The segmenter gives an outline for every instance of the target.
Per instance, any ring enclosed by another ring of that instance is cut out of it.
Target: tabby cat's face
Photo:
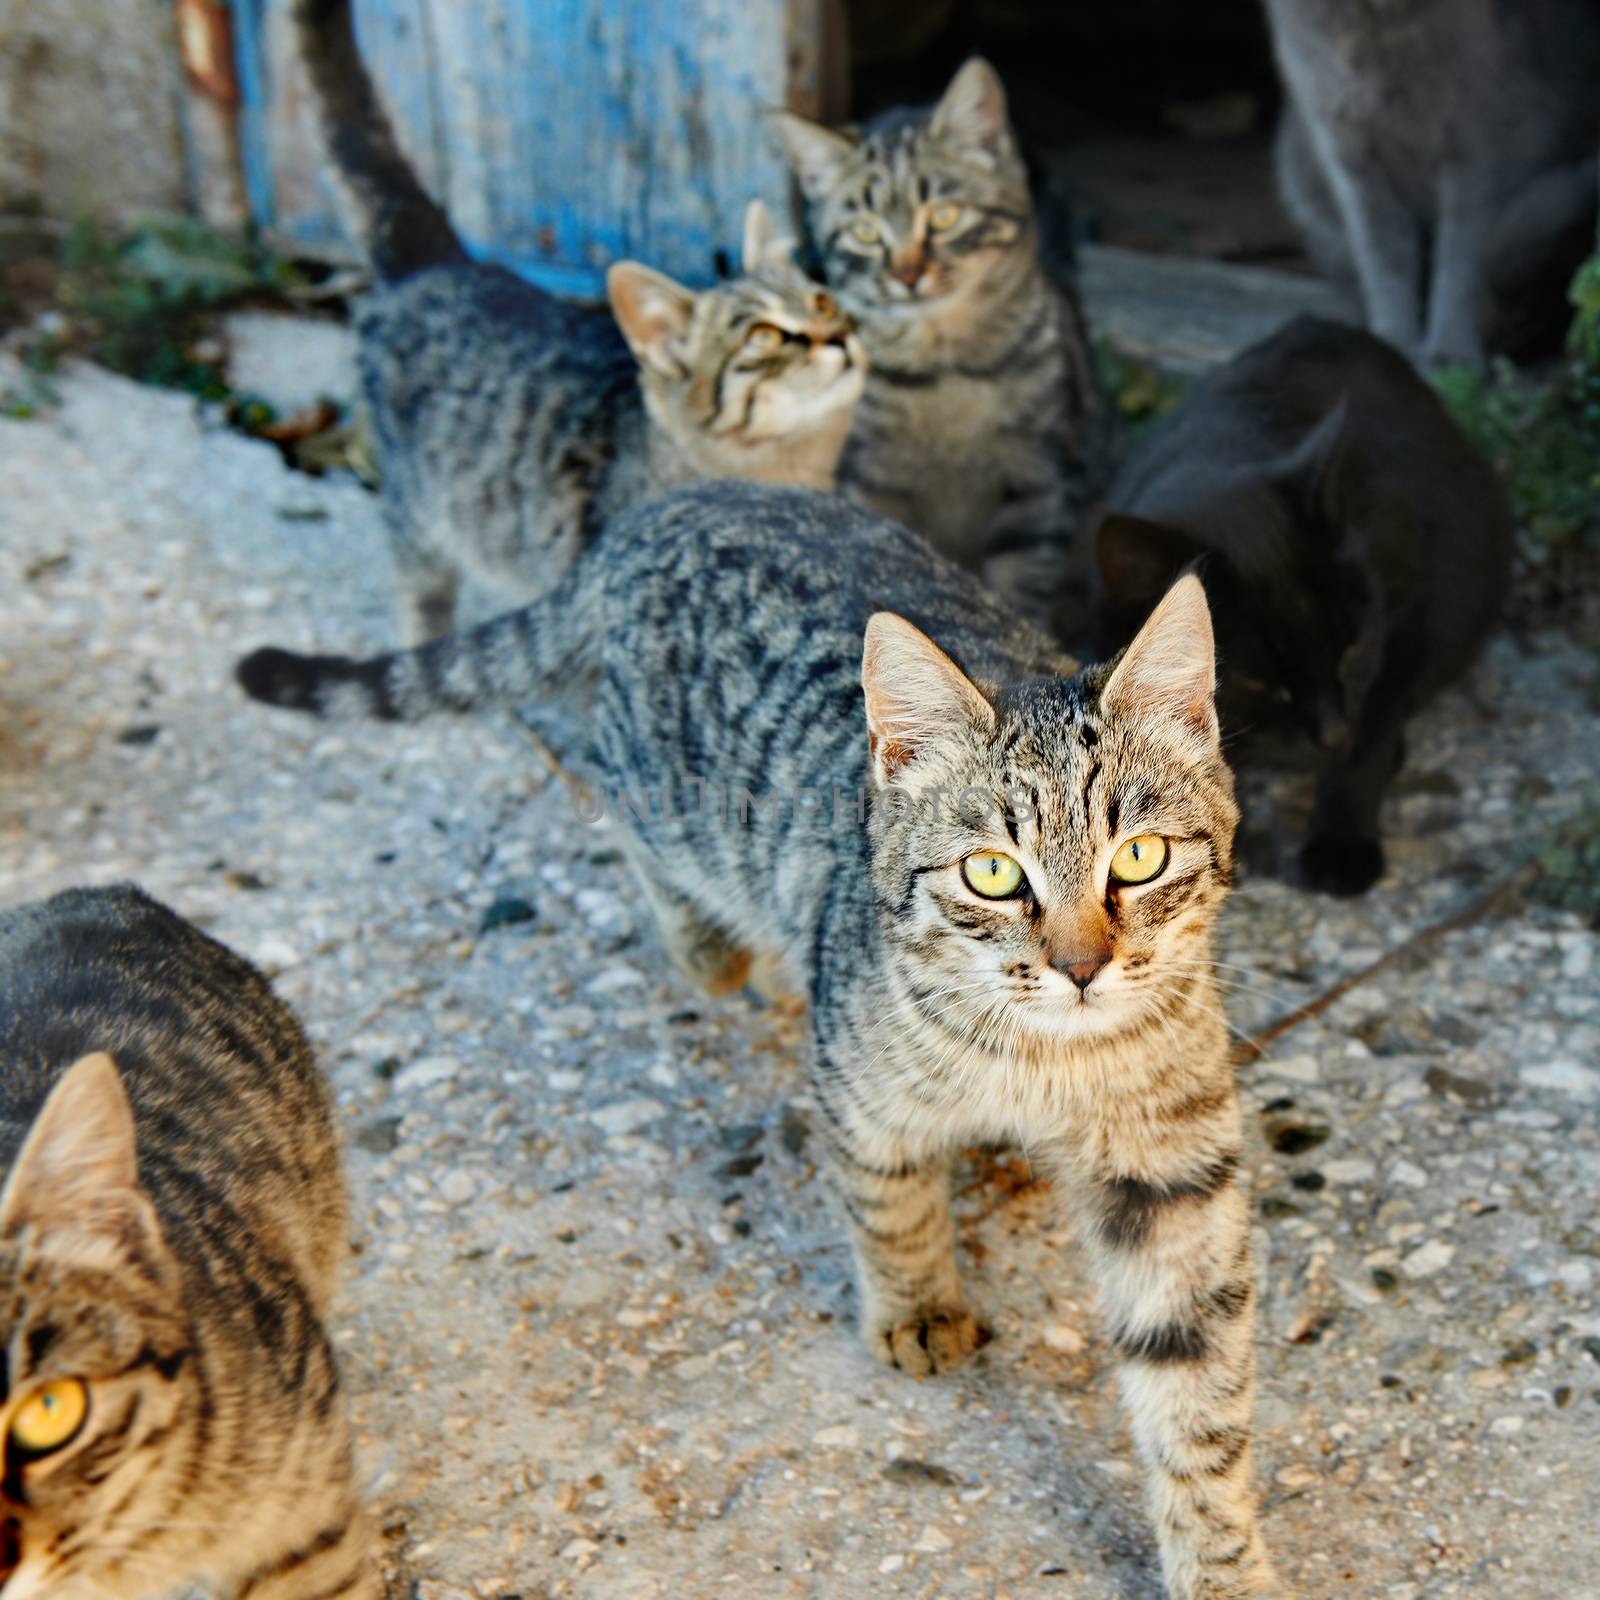
[[[992,68],[976,57],[962,68],[939,104],[929,114],[896,114],[859,132],[829,130],[791,115],[779,116],[779,129],[807,202],[810,229],[822,255],[827,278],[852,310],[863,316],[919,312],[979,290],[1006,264],[1035,249],[1029,184],[1008,124],[1003,90]]]
[[[687,343],[686,375],[679,397],[691,423],[729,440],[771,441],[806,433],[850,414],[861,391],[865,367],[853,325],[832,294],[787,262],[771,262],[700,295]]]
[[[1237,813],[1212,711],[1212,648],[1203,590],[1190,578],[1175,588],[1115,669],[984,695],[946,658],[917,660],[915,642],[897,636],[885,654],[875,726],[869,631],[868,705],[878,773],[908,798],[881,792],[874,806],[874,866],[882,902],[895,908],[888,931],[929,1010],[977,1041],[1000,1045],[1022,1033],[1043,1039],[1086,1040],[1160,1029],[1206,964],[1209,932],[1228,883]]]
[[[741,475],[740,447],[766,447],[826,439],[835,454],[847,432],[864,381],[864,358],[851,320],[828,290],[810,279],[793,263],[793,240],[778,236],[766,207],[754,201],[747,212],[742,274],[698,294],[637,263],[619,263],[608,273],[608,291],[616,320],[638,359],[651,416],[716,475]],[[815,486],[832,488],[830,461],[825,481]]]
[[[185,1487],[205,1465],[200,1456],[202,1396],[195,1389],[184,1320],[174,1295],[118,1254],[119,1245],[88,1233],[40,1239],[32,1231],[0,1242],[0,1423],[4,1431],[4,1476],[0,1483],[0,1589],[6,1600],[139,1597],[161,1592],[194,1573],[193,1556],[217,1531],[205,1523],[204,1497]]]

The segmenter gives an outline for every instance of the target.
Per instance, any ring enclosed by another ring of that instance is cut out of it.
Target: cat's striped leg
[[[1092,1219],[1086,1241],[1100,1280],[1102,1305],[1120,1361],[1119,1382],[1133,1435],[1147,1469],[1149,1494],[1168,1590],[1174,1600],[1238,1600],[1286,1593],[1276,1583],[1257,1523],[1251,1480],[1253,1404],[1253,1286],[1247,1201],[1235,1181],[1233,1149],[1211,1142],[1185,1160],[1170,1147],[1153,1147],[1146,1171],[1091,1174],[1077,1185],[1081,1213]]]
[[[384,506],[390,534],[392,559],[398,588],[398,621],[403,644],[409,648],[419,647],[453,631],[461,573],[453,561],[439,553],[438,545],[412,526],[408,509],[395,499]]]
[[[836,1187],[848,1220],[857,1264],[861,1333],[875,1359],[919,1377],[947,1371],[963,1362],[982,1341],[979,1327],[965,1300],[956,1263],[947,1161],[913,1164],[897,1141],[852,1116],[848,1096],[829,1093],[825,1079],[817,1093]]]
[[[643,847],[632,841],[623,847],[653,914],[663,943],[683,974],[712,997],[736,994],[750,979],[753,956],[707,920],[692,902],[667,882]]]

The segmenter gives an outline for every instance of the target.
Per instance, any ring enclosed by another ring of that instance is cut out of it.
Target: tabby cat
[[[1489,348],[1534,354],[1558,337],[1569,314],[1565,291],[1577,264],[1594,248],[1600,133],[1600,10],[1591,0],[1406,0],[1405,4],[1344,0],[1266,0],[1290,104],[1279,134],[1279,184],[1286,204],[1324,270],[1358,283],[1369,326],[1416,361],[1480,363]]]
[[[475,570],[529,599],[545,591],[599,525],[625,505],[694,478],[731,476],[831,489],[863,381],[861,349],[832,296],[799,271],[760,203],[750,205],[745,234],[743,275],[698,294],[635,262],[616,262],[607,278],[614,318],[563,303],[501,268],[473,263],[402,157],[355,46],[348,0],[298,0],[297,18],[316,105],[352,228],[367,250],[380,283],[359,317],[360,377],[380,457],[384,507],[402,592],[404,631],[414,642],[450,630],[461,575]]]
[[[829,282],[858,323],[869,363],[865,389],[839,474],[841,490],[926,535],[943,553],[978,571],[1034,612],[1059,576],[1063,547],[1108,465],[1108,413],[1097,388],[1086,327],[1070,278],[1046,271],[1040,260],[1035,210],[998,77],[986,61],[969,59],[932,111],[889,113],[859,130],[830,130],[790,114],[779,114],[778,127],[807,203],[808,224]]]
[[[238,1600],[376,1600],[379,1590],[334,1355],[320,1321],[347,1249],[345,1201],[328,1091],[293,1016],[252,968],[134,887],[74,891],[0,914],[0,1169],[9,1168],[0,1197],[0,1583],[6,1600],[152,1600],[203,1582]]]
[[[1180,581],[1117,663],[1082,672],[1002,602],[908,531],[829,495],[728,482],[684,489],[609,523],[549,597],[472,632],[371,661],[260,650],[239,665],[240,682],[258,700],[320,714],[404,720],[598,688],[585,720],[606,785],[626,795],[626,851],[677,960],[713,991],[738,987],[755,955],[774,960],[812,1005],[814,1087],[859,1262],[861,1333],[877,1359],[920,1376],[958,1365],[981,1338],[957,1275],[947,1186],[950,1154],[973,1140],[1016,1140],[1059,1175],[1096,1271],[1152,1499],[1171,1595],[1190,1600],[1275,1593],[1250,1494],[1253,1295],[1247,1201],[1236,1181],[1242,1133],[1211,951],[1213,923],[1228,883],[1237,810],[1214,715],[1211,629],[1200,584]]]
[[[1225,720],[1235,729],[1250,726],[1272,709],[1261,690],[1282,701],[1321,753],[1315,803],[1300,863],[1312,887],[1347,895],[1368,889],[1385,868],[1378,821],[1385,793],[1402,760],[1405,723],[1469,665],[1495,619],[1509,573],[1513,518],[1494,472],[1458,429],[1431,388],[1391,347],[1359,329],[1303,317],[1198,382],[1175,414],[1136,448],[1111,487],[1097,543],[1106,644],[1128,639],[1179,572],[1198,561],[1223,645]]]

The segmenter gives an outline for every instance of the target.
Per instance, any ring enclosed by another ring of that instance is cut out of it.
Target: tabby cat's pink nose
[[[1110,951],[1097,951],[1085,957],[1072,957],[1061,959],[1052,959],[1051,965],[1070,979],[1080,991],[1086,990],[1094,978],[1110,959]]]

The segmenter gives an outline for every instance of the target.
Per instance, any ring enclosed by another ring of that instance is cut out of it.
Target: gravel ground
[[[1155,1599],[1160,1590],[1103,1338],[1065,1226],[1015,1153],[973,1152],[961,1173],[960,1230],[970,1284],[998,1335],[965,1375],[922,1385],[881,1370],[855,1344],[847,1247],[818,1181],[798,1017],[745,996],[714,1004],[686,990],[666,964],[607,833],[578,823],[569,790],[510,718],[332,732],[244,703],[229,679],[234,657],[257,642],[367,648],[390,639],[390,585],[374,503],[358,486],[292,475],[271,448],[204,425],[188,401],[77,368],[49,418],[0,424],[0,898],[132,877],[262,965],[306,1020],[340,1095],[356,1207],[352,1261],[336,1324],[399,1596],[653,1600],[684,1596]],[[1260,1476],[1268,1536],[1301,1597],[1583,1599],[1600,1593],[1596,1466],[1600,1458],[1600,951],[1577,919],[1521,906],[1393,963],[1242,1072],[1260,1222]],[[1224,921],[1237,1025],[1247,1032],[1475,899],[1596,768],[1592,659],[1554,638],[1494,645],[1475,700],[1451,695],[1421,727],[1392,817],[1392,874],[1360,903],[1332,903],[1248,873]],[[1252,862],[1286,848],[1306,794],[1294,774],[1249,782]]]

